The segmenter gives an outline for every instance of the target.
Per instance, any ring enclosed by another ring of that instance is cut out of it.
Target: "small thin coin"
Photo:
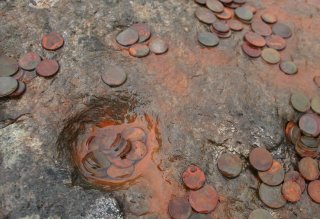
[[[64,43],[64,39],[63,38],[59,33],[55,32],[50,32],[52,33],[47,34],[42,37],[42,39],[41,43],[43,48],[47,50],[53,51],[58,49],[62,47]]]
[[[282,186],[282,192],[283,196],[287,201],[292,202],[296,202],[300,200],[302,192],[301,193],[301,189],[298,183],[291,181],[286,181]]]
[[[247,42],[256,47],[264,47],[266,44],[266,42],[264,38],[260,35],[256,33],[250,31],[245,34],[244,38]]]
[[[229,20],[228,19],[227,24],[230,28],[231,30],[236,31],[241,31],[243,28],[243,26],[241,22],[237,20]]]
[[[282,61],[279,66],[281,71],[285,73],[285,74],[292,75],[296,74],[298,71],[298,69],[295,63],[291,61]]]
[[[275,64],[279,62],[280,60],[280,54],[277,50],[270,48],[264,48],[262,51],[261,56],[267,63],[271,64]]]
[[[306,185],[304,178],[303,178],[299,172],[293,170],[288,172],[285,175],[284,182],[292,181],[297,183],[299,186],[302,193],[304,192]]]
[[[310,108],[310,102],[308,97],[304,94],[300,92],[299,92],[292,94],[292,95],[290,100],[292,105],[294,109],[300,112],[305,112],[309,110]]]
[[[283,182],[285,173],[283,168],[280,162],[274,160],[272,165],[271,168],[266,171],[258,171],[259,178],[266,184],[271,186],[275,186],[280,184]]]
[[[277,22],[277,18],[274,14],[270,13],[265,13],[261,15],[261,19],[265,22],[269,24],[273,24]]]
[[[0,97],[4,97],[9,95],[11,94],[17,89],[18,85],[18,81],[15,79],[11,77],[0,77]]]
[[[286,203],[286,201],[283,196],[281,191],[282,189],[282,185],[276,186],[270,186],[263,183],[262,183],[259,188],[259,196],[262,202],[269,207],[275,209],[283,207]]]
[[[270,213],[266,210],[259,208],[261,209],[256,209],[250,213],[250,214],[248,218],[249,219],[273,219],[273,218]]]
[[[19,68],[18,65],[17,61],[13,58],[5,56],[0,56],[0,77],[12,76],[13,75],[17,72]]]
[[[147,148],[145,144],[143,142],[139,141],[136,141],[132,143],[131,149],[127,155],[126,153],[126,157],[127,159],[135,161],[140,160],[147,154]]]
[[[253,58],[257,58],[261,56],[261,49],[257,47],[252,46],[247,42],[243,42],[242,46],[241,47],[244,53],[248,55],[249,57]]]
[[[316,86],[320,88],[320,76],[314,76],[313,80],[316,85]]]
[[[112,87],[115,87],[120,86],[125,83],[126,79],[127,79],[127,75],[121,67],[111,65],[107,70],[107,71],[102,74],[101,77],[104,83]]]
[[[231,35],[231,31],[227,32],[228,33],[223,33],[215,31],[216,34],[217,32],[217,36],[220,38],[229,38]]]
[[[168,51],[168,47],[167,43],[162,39],[160,38],[155,38],[151,40],[149,44],[150,51],[156,54],[162,54]]]
[[[26,90],[26,86],[24,82],[18,81],[18,87],[13,93],[8,96],[11,97],[18,97],[22,95]]]
[[[250,152],[249,157],[250,164],[256,169],[259,171],[266,171],[271,168],[271,167],[273,163],[273,159],[271,153],[264,148],[255,148]]]
[[[320,204],[320,180],[317,180],[310,182],[308,186],[308,193],[312,200],[315,202]]]
[[[283,23],[277,23],[272,26],[272,30],[274,34],[280,36],[284,38],[288,38],[292,36],[292,32],[289,26]]]
[[[146,134],[144,130],[142,128],[136,127],[131,127],[124,129],[121,133],[122,137],[127,140],[133,142],[138,141],[145,142],[146,138]],[[117,69],[118,72],[121,69]]]
[[[107,170],[107,174],[109,177],[117,179],[118,178],[122,178],[129,177],[134,171],[134,166],[131,166],[127,168],[120,168],[114,165],[111,165]]]
[[[230,30],[229,26],[226,25],[226,23],[220,21],[216,21],[216,22],[212,24],[212,26],[214,29],[215,30],[218,32],[223,33],[228,33]]]
[[[41,59],[39,55],[37,53],[33,52],[30,52],[22,56],[19,60],[19,65],[22,69],[27,70],[34,70],[41,61]]]
[[[232,18],[234,14],[233,10],[226,8],[225,7],[222,13],[218,13],[217,12],[216,17],[222,20],[228,20]]]
[[[316,160],[309,157],[304,157],[306,158],[303,158],[299,161],[298,166],[299,171],[304,178],[309,181],[311,181],[315,180],[319,178],[319,170],[318,163]]]
[[[150,50],[148,46],[143,44],[134,44],[136,45],[132,45],[129,50],[130,55],[136,57],[140,58],[143,57],[147,56],[149,54]]]
[[[223,4],[217,0],[207,0],[206,2],[206,6],[212,11],[216,13],[220,13],[223,12],[224,8]]]
[[[217,164],[218,166],[219,171],[226,177],[233,178],[238,176],[239,175],[240,175],[242,168],[242,161],[239,156],[229,153],[224,153],[226,154],[222,154],[218,160]]]
[[[191,219],[211,219],[211,218],[208,214],[204,214],[194,213],[188,218]]]
[[[195,15],[198,19],[200,21],[207,24],[213,24],[217,19],[215,15],[214,16],[213,12],[206,8],[200,7],[201,8],[197,8],[195,12]]]
[[[168,210],[170,216],[174,219],[184,219],[182,218],[188,219],[192,212],[192,209],[187,199],[183,197],[176,197],[178,198],[174,198],[169,201]]]
[[[189,196],[189,202],[194,210],[199,213],[209,213],[213,211],[216,207],[218,203],[219,198],[218,194],[215,189],[212,186],[206,185],[201,188],[201,189],[194,191],[190,191]]]
[[[214,33],[208,32],[202,32],[198,33],[198,41],[203,45],[209,47],[213,47],[219,44],[219,39]]]
[[[42,61],[41,61],[36,68],[36,71],[39,76],[46,77],[50,77],[54,75],[58,72],[60,67],[59,66],[58,62],[56,60],[52,60],[46,59]]]
[[[201,169],[195,165],[191,165],[183,172],[182,177],[184,183],[189,189],[196,190],[201,188],[204,184],[206,179],[205,175]]]
[[[139,39],[139,37],[138,32],[131,28],[128,28],[124,30],[117,35],[116,40],[120,45],[124,46],[128,46],[132,45],[138,41]]]
[[[150,28],[147,24],[143,23],[135,23],[137,24],[133,24],[130,28],[131,28],[137,32],[139,37],[139,38],[138,42],[140,43],[144,42],[150,38],[151,34]]]
[[[259,20],[256,20],[251,23],[251,29],[256,33],[262,36],[268,36],[272,34],[272,29],[268,26],[270,25],[268,25],[263,22]]]
[[[307,113],[303,115],[302,115],[299,120],[299,127],[304,134],[315,137],[319,135],[320,131],[318,123],[319,119],[319,117],[315,114],[311,113]]]
[[[282,37],[275,35],[271,35],[266,38],[267,46],[270,48],[276,49],[276,50],[280,51],[286,48],[286,42]]]
[[[320,96],[318,95],[314,96],[311,100],[311,109],[315,112],[319,114],[320,114]]]
[[[236,9],[235,10],[235,15],[242,20],[249,21],[251,21],[253,17],[253,13],[247,8],[245,7],[240,7]]]

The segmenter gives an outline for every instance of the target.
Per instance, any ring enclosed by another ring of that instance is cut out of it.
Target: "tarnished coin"
[[[274,34],[280,36],[284,38],[288,38],[292,36],[292,32],[289,26],[285,24],[281,23],[277,22],[279,23],[277,23],[272,26],[272,30]]]
[[[319,168],[318,163],[316,160],[309,157],[305,157],[300,160],[298,164],[299,171],[304,178],[309,181],[311,181],[315,180],[319,178]]]
[[[229,32],[230,30],[229,26],[226,25],[226,23],[220,21],[216,21],[216,22],[212,24],[213,29],[218,32],[225,33]]]
[[[298,69],[295,63],[291,61],[282,61],[279,66],[281,71],[285,73],[285,74],[292,75],[297,73],[298,71]]]
[[[283,207],[286,203],[286,201],[283,196],[282,193],[282,185],[276,186],[270,186],[263,183],[262,183],[259,188],[259,196],[262,202],[269,207],[275,209]]]
[[[266,44],[266,42],[264,38],[258,34],[250,31],[245,34],[244,38],[247,42],[256,47],[264,47]]]
[[[313,80],[316,85],[316,86],[320,88],[320,76],[314,76]]]
[[[205,5],[206,4],[206,0],[194,0],[195,2],[201,5]]]
[[[134,166],[131,166],[127,168],[120,168],[114,165],[111,165],[107,170],[107,174],[109,177],[117,179],[118,178],[122,178],[129,177],[134,171]]]
[[[116,40],[120,45],[124,46],[128,46],[132,45],[138,41],[139,39],[139,37],[138,32],[131,28],[128,28],[124,30],[117,35]]]
[[[320,180],[317,180],[310,182],[308,186],[308,193],[312,200],[315,202],[320,204]]]
[[[234,1],[232,0],[218,0],[224,4],[232,3]]]
[[[247,42],[243,42],[242,46],[241,46],[244,53],[248,55],[248,56],[253,58],[257,58],[261,56],[261,49],[257,47],[252,46]]]
[[[195,16],[202,22],[208,24],[212,24],[217,20],[215,14],[214,16],[213,12],[206,8],[200,7],[201,8],[197,8],[195,12]]]
[[[139,141],[136,141],[132,143],[131,149],[130,151],[126,156],[127,159],[135,161],[140,160],[147,154],[147,147],[143,142]]]
[[[261,19],[265,22],[269,24],[273,24],[277,22],[277,19],[275,15],[271,13],[265,13],[261,15]]]
[[[272,164],[271,168],[266,171],[258,171],[259,178],[266,184],[271,186],[275,186],[280,184],[283,182],[284,178],[284,174],[285,174],[284,170],[282,166],[279,162],[274,160]]]
[[[204,214],[194,213],[188,218],[191,219],[211,219],[211,218],[208,214]]]
[[[27,70],[34,70],[41,61],[41,59],[39,55],[37,53],[33,52],[30,52],[22,56],[19,60],[19,65],[22,69]]]
[[[248,8],[244,7],[240,7],[236,9],[235,10],[235,15],[242,20],[247,21],[251,21],[253,17],[253,14]]]
[[[273,163],[273,159],[271,153],[264,148],[255,148],[250,152],[249,157],[250,164],[256,169],[259,171],[266,171],[271,168],[271,167]]]
[[[255,209],[255,210],[251,212],[248,218],[249,219],[273,219],[273,218],[269,212],[263,209]]]
[[[311,109],[315,112],[319,114],[320,114],[320,96],[318,95],[314,96],[311,100]]]
[[[174,198],[169,201],[168,210],[170,216],[174,219],[188,219],[192,212],[192,209],[187,199],[183,197],[176,197],[178,198]]]
[[[241,31],[243,28],[243,26],[241,22],[237,20],[229,20],[228,19],[227,24],[231,30],[236,31]]]
[[[300,92],[299,92],[292,94],[292,95],[290,100],[292,105],[294,109],[300,112],[305,112],[309,110],[310,108],[310,102],[308,97],[304,94]]]
[[[281,37],[276,35],[271,35],[270,37],[269,35],[266,39],[267,46],[270,48],[276,49],[276,50],[280,51],[284,49],[285,49],[286,45],[286,41]]]
[[[150,50],[148,46],[143,44],[134,44],[136,45],[132,45],[129,50],[130,55],[135,56],[133,57],[137,57],[139,58],[147,56],[149,54]]]
[[[21,69],[15,74],[11,76],[17,80],[22,80],[24,76],[26,71],[22,69]]]
[[[183,172],[182,177],[184,184],[190,189],[195,190],[201,188],[204,184],[206,179],[205,175],[201,169],[195,165],[191,165]]]
[[[138,141],[145,142],[146,140],[146,135],[145,131],[141,128],[137,127],[131,127],[124,129],[121,133],[122,137],[127,140],[133,142]]]
[[[285,133],[287,138],[291,143],[295,145],[300,138],[301,136],[301,131],[299,127],[293,122],[289,121],[291,122],[288,122],[285,129]]]
[[[295,171],[292,170],[292,171],[287,172],[285,175],[284,182],[285,182],[291,181],[296,182],[299,186],[302,194],[304,192],[306,184],[304,179],[299,172]]]
[[[254,15],[255,13],[256,15],[257,9],[251,5],[245,4],[247,5],[242,6],[244,7],[251,11]]]
[[[149,44],[150,51],[156,54],[162,54],[168,51],[168,46],[166,42],[162,39],[157,37],[158,38],[155,38],[151,39],[151,40]]]
[[[18,87],[14,92],[9,95],[9,97],[18,97],[22,95],[26,90],[26,86],[24,82],[18,81]]]
[[[198,35],[198,41],[203,45],[209,47],[213,47],[219,44],[219,39],[214,33],[208,32],[199,32]]]
[[[52,60],[46,59],[42,61],[41,61],[36,68],[36,71],[39,76],[46,77],[50,77],[54,75],[58,72],[60,67],[58,62],[56,60]]]
[[[150,28],[147,24],[143,23],[135,23],[137,24],[133,24],[130,28],[131,28],[137,32],[139,37],[139,38],[138,42],[140,43],[144,42],[150,38],[151,34]]]
[[[300,140],[302,144],[308,147],[313,148],[318,148],[318,143],[319,143],[317,138],[309,136],[308,136],[302,135],[304,136],[301,136]]]
[[[286,181],[282,186],[282,194],[285,199],[290,202],[295,202],[299,201],[302,193],[301,190],[300,185],[299,187],[298,183],[291,181]]]
[[[218,203],[219,198],[218,194],[215,189],[212,186],[206,185],[201,188],[201,189],[194,191],[190,191],[189,196],[189,202],[194,210],[199,213],[209,213],[213,211],[216,207]]]
[[[58,49],[62,47],[64,43],[64,39],[63,38],[59,33],[55,32],[50,32],[52,33],[47,34],[42,37],[42,39],[41,43],[43,48],[47,50],[53,51]]]
[[[15,79],[11,77],[0,77],[0,97],[4,97],[9,95],[11,94],[17,89],[18,85],[18,81]]]
[[[272,34],[272,30],[271,29],[268,25],[263,22],[259,20],[256,20],[251,23],[251,29],[256,33],[262,36],[268,36]]]
[[[229,38],[231,35],[231,31],[226,32],[228,33],[217,32],[219,31],[214,31],[217,35],[219,38]]]
[[[279,62],[280,60],[280,53],[278,51],[271,48],[264,48],[262,51],[261,56],[267,63],[271,64],[275,64]]]
[[[302,115],[299,120],[299,127],[303,133],[307,134],[306,135],[312,136],[316,137],[315,136],[319,135],[320,131],[319,124],[318,126],[319,118],[316,114],[309,113],[305,113],[307,114]]]
[[[242,162],[239,156],[229,153],[224,153],[226,154],[222,154],[218,160],[217,164],[218,166],[219,171],[226,177],[232,178],[236,177],[241,173],[242,167]]]
[[[222,13],[218,13],[217,12],[216,17],[222,20],[228,20],[232,18],[234,14],[233,10],[226,8],[225,7]]]
[[[223,12],[224,8],[223,4],[217,0],[207,0],[206,2],[206,6],[212,11],[216,13],[220,13]]]
[[[104,83],[112,87],[116,87],[121,85],[124,84],[127,78],[127,75],[121,67],[111,65],[101,76],[101,77]]]
[[[0,56],[0,77],[12,76],[13,75],[17,72],[19,68],[18,65],[17,61],[13,58],[5,56]]]

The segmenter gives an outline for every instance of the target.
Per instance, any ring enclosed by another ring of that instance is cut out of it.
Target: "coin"
[[[183,172],[182,177],[184,184],[190,189],[195,190],[201,188],[204,184],[206,179],[205,175],[201,169],[195,165],[191,165]]]
[[[96,150],[92,152],[92,155],[97,164],[101,167],[99,168],[108,168],[111,164],[111,162],[110,162],[105,154],[98,150]]]
[[[302,144],[310,148],[318,148],[319,141],[318,139],[314,137],[306,136],[302,135],[304,136],[301,136],[300,140]]]
[[[243,42],[242,46],[241,46],[244,53],[248,55],[248,56],[253,58],[257,58],[261,56],[261,49],[257,47],[252,46],[247,42]]]
[[[25,74],[25,70],[21,69],[15,74],[11,76],[17,80],[22,80]]]
[[[234,1],[232,0],[218,0],[224,4],[232,3]]]
[[[200,7],[201,8],[197,8],[195,12],[195,15],[198,19],[199,20],[204,23],[208,24],[212,24],[217,20],[216,17],[213,13],[213,12],[206,8]]]
[[[199,213],[208,213],[214,210],[216,207],[218,203],[219,198],[218,194],[215,189],[212,186],[206,185],[201,188],[201,189],[194,191],[190,191],[189,196],[189,202],[194,210]]]
[[[314,76],[313,80],[316,85],[316,86],[320,88],[320,76]]]
[[[120,168],[114,165],[111,165],[107,170],[107,174],[109,177],[117,179],[118,178],[122,178],[129,177],[134,171],[134,166],[131,166],[127,168]]]
[[[272,26],[272,30],[274,34],[280,36],[284,38],[288,38],[292,36],[292,32],[289,26],[285,24],[281,23],[277,23]]]
[[[275,35],[271,35],[266,38],[266,42],[268,47],[271,48],[275,49],[279,51],[283,50],[286,46],[286,42],[282,37]]]
[[[299,171],[304,178],[309,181],[312,181],[318,179],[320,173],[319,172],[318,162],[316,160],[309,157],[305,157],[300,160],[298,164]]]
[[[308,193],[312,200],[315,202],[320,204],[320,180],[317,180],[310,182],[308,186]]]
[[[319,125],[318,124],[319,118],[316,114],[308,113],[303,115],[302,115],[299,120],[299,127],[303,133],[307,134],[306,135],[312,136],[316,137],[315,136],[319,135],[320,131]]]
[[[305,112],[309,110],[310,108],[310,102],[308,97],[304,94],[300,92],[299,92],[292,94],[292,95],[290,100],[292,105],[294,109],[300,112]]]
[[[147,56],[149,54],[150,50],[148,46],[143,44],[134,44],[136,45],[132,45],[129,50],[130,55],[135,56],[133,57],[137,57],[139,58]]]
[[[228,20],[232,18],[234,14],[233,10],[226,8],[225,7],[222,13],[218,13],[217,12],[216,17],[222,20]]]
[[[237,20],[229,20],[228,19],[227,24],[231,30],[236,31],[240,31],[244,28],[243,27],[242,23]]]
[[[143,23],[135,23],[137,24],[133,24],[130,28],[134,30],[138,33],[139,40],[137,41],[140,43],[144,42],[150,38],[151,34],[150,28],[147,24]]]
[[[286,173],[284,178],[284,182],[292,181],[297,183],[299,186],[302,194],[304,192],[306,184],[304,179],[299,172],[293,170],[291,171],[290,171]]]
[[[250,31],[245,34],[244,38],[247,42],[256,47],[264,47],[266,44],[266,42],[264,38],[258,34]]]
[[[256,169],[259,171],[266,171],[271,168],[271,167],[273,163],[273,159],[271,153],[264,148],[255,148],[250,152],[249,157],[250,164]]]
[[[285,133],[287,138],[291,143],[296,144],[296,142],[300,139],[301,135],[301,132],[299,127],[293,122],[288,122],[285,129]]]
[[[259,20],[256,20],[251,23],[251,29],[256,33],[262,36],[268,36],[272,34],[272,31],[270,27],[266,24]]]
[[[130,151],[126,156],[127,159],[135,161],[140,160],[147,154],[147,148],[145,144],[143,142],[139,141],[136,141],[132,143],[131,149]]]
[[[209,47],[213,47],[219,44],[219,39],[215,34],[208,32],[199,32],[198,35],[198,41],[203,45]]]
[[[277,22],[277,19],[275,15],[270,13],[265,13],[261,15],[261,19],[265,22],[269,24],[273,24]]]
[[[128,28],[124,30],[117,35],[116,40],[120,45],[124,46],[128,46],[132,45],[138,41],[139,39],[139,37],[138,32],[131,28]]]
[[[287,181],[289,182],[285,182],[282,186],[282,192],[283,196],[287,201],[291,202],[295,202],[299,201],[302,193],[300,187],[297,183],[292,181]]]
[[[36,68],[36,71],[39,76],[46,77],[50,77],[56,74],[59,70],[59,65],[57,61],[56,60],[52,60],[46,59],[42,61],[41,61]]]
[[[13,75],[17,72],[19,68],[18,65],[17,61],[13,58],[5,56],[0,56],[0,77],[12,76]]]
[[[242,20],[247,21],[251,21],[253,17],[253,14],[248,8],[244,7],[240,7],[236,9],[235,10],[235,15]]]
[[[248,218],[249,219],[273,219],[273,218],[269,212],[263,209],[255,209],[255,210],[251,212]]]
[[[280,64],[280,70],[285,73],[289,75],[292,75],[297,73],[298,71],[298,69],[294,62],[290,61],[282,61]]]
[[[275,209],[283,207],[286,203],[286,201],[283,196],[281,191],[282,189],[282,185],[276,186],[270,186],[263,183],[262,183],[259,188],[259,196],[262,202],[269,207]]]
[[[222,154],[218,160],[217,164],[218,166],[219,171],[226,177],[232,178],[236,177],[241,173],[242,167],[242,162],[239,156],[229,153],[224,153],[226,154]]]
[[[219,38],[229,38],[231,35],[231,31],[226,32],[228,33],[217,32],[219,31],[214,31],[217,35]]]
[[[212,11],[216,13],[220,13],[223,12],[224,8],[223,4],[217,0],[207,0],[206,2],[206,6]]]
[[[18,85],[18,81],[15,79],[11,77],[0,77],[0,97],[4,97],[9,95],[11,94],[17,89]]]
[[[64,43],[64,39],[63,38],[59,33],[55,32],[50,32],[52,33],[47,34],[42,37],[42,41],[41,42],[42,46],[44,49],[53,51],[58,49],[62,47]]]
[[[187,199],[183,197],[176,197],[178,198],[174,198],[169,201],[168,210],[170,216],[174,219],[183,219],[183,218],[187,219],[191,215],[192,211],[191,207]]]
[[[246,4],[247,5],[242,6],[248,9],[249,10],[254,14],[257,12],[256,8],[250,5]]]
[[[314,96],[311,100],[311,109],[315,112],[319,114],[320,114],[320,96],[318,95]]]
[[[216,22],[212,24],[212,26],[214,29],[215,30],[222,33],[226,33],[230,31],[230,28],[224,23],[220,21],[216,21]]]
[[[19,60],[19,65],[22,69],[27,70],[34,70],[41,61],[41,59],[39,55],[37,53],[33,52],[30,52],[22,56]]]
[[[285,174],[284,170],[282,166],[279,162],[274,160],[272,164],[271,168],[266,171],[258,171],[259,178],[266,184],[271,186],[275,186],[280,184],[283,182],[284,178],[284,174]]]
[[[246,0],[233,0],[233,2],[238,4],[242,4],[246,3]]]
[[[279,62],[280,60],[280,53],[278,51],[271,48],[264,48],[262,51],[261,56],[267,63],[271,64],[275,64]]]
[[[194,0],[195,2],[201,5],[205,5],[206,4],[206,0]]]
[[[153,40],[152,38],[149,44],[150,51],[156,54],[162,54],[166,52],[167,52],[168,48],[168,46],[166,42],[160,38],[154,38]]]
[[[316,149],[318,148],[311,148],[305,145],[299,140],[299,142],[298,140],[295,146],[295,149],[298,155],[302,157],[309,157],[314,158],[318,156],[319,154],[318,150]]]
[[[26,86],[25,83],[24,83],[20,81],[18,81],[18,87],[14,92],[9,95],[9,97],[18,97],[22,95],[26,90]]]
[[[117,66],[110,66],[101,76],[102,79],[104,83],[112,87],[116,87],[121,85],[124,84],[127,78],[127,76],[123,69]]]
[[[146,134],[144,130],[142,128],[136,127],[131,127],[124,129],[121,133],[122,137],[127,140],[133,142],[138,141],[145,142],[146,138]]]

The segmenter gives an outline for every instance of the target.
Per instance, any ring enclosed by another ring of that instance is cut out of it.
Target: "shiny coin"
[[[319,128],[318,121],[319,123],[319,118],[316,114],[308,113],[303,115],[302,115],[299,120],[299,127],[303,133],[307,134],[306,135],[312,136],[316,137],[315,136],[319,135],[320,130]]]
[[[286,74],[291,75],[296,74],[298,71],[298,69],[295,63],[291,61],[282,61],[280,64],[280,70]]]
[[[11,97],[18,97],[22,95],[26,90],[26,86],[25,83],[24,83],[20,81],[18,81],[18,87],[13,93],[8,96]]]
[[[129,141],[133,142],[138,141],[145,142],[146,140],[146,134],[144,130],[138,127],[131,127],[124,129],[121,134],[123,138]]]
[[[272,34],[272,30],[271,29],[268,25],[263,22],[259,20],[256,20],[251,23],[251,29],[256,33],[262,36],[268,36]]]
[[[27,70],[34,70],[41,61],[41,59],[39,55],[37,53],[33,52],[30,52],[22,56],[19,60],[19,65],[22,69]]]
[[[188,219],[192,212],[192,209],[187,199],[183,197],[177,197],[179,198],[174,198],[170,200],[168,207],[168,211],[170,216],[174,219],[184,219],[182,218]]]
[[[57,61],[56,60],[52,60],[46,59],[42,61],[41,61],[36,68],[36,71],[39,76],[46,77],[50,77],[56,74],[59,70],[59,65]]]
[[[271,48],[264,48],[262,51],[261,56],[267,63],[271,64],[275,64],[279,62],[280,60],[280,53],[278,51]]]
[[[168,47],[167,43],[163,40],[159,38],[155,38],[151,40],[149,44],[150,51],[156,54],[162,54],[166,52],[167,52],[168,48]]]
[[[305,112],[310,109],[310,102],[308,97],[304,94],[299,92],[300,93],[295,93],[292,95],[290,100],[292,105],[294,109],[300,112]]]
[[[202,32],[198,33],[198,40],[202,45],[210,47],[213,47],[219,44],[219,39],[215,34],[208,32]]]
[[[132,45],[138,41],[139,39],[139,37],[138,32],[131,28],[127,28],[127,29],[121,32],[117,35],[116,40],[120,45],[124,46],[128,46]]]
[[[248,219],[273,219],[273,218],[269,212],[263,209],[257,209],[253,211],[252,211],[249,216]]]
[[[228,20],[232,18],[234,14],[233,10],[226,8],[225,7],[222,13],[220,13],[216,14],[216,17],[222,20]]]
[[[319,172],[318,162],[316,160],[309,157],[305,157],[300,160],[298,164],[299,171],[304,178],[309,181],[312,181],[318,179],[320,173]]]
[[[248,21],[252,20],[253,16],[253,14],[248,8],[244,7],[240,7],[236,9],[235,10],[235,15],[242,20]]]
[[[147,56],[149,54],[150,50],[148,46],[143,44],[134,44],[136,45],[132,45],[129,50],[129,54],[132,56],[140,58],[143,57]]]
[[[275,35],[271,35],[266,38],[267,45],[270,49],[271,48],[275,49],[279,51],[283,50],[286,46],[286,42],[282,37]]]
[[[306,184],[304,179],[299,172],[295,171],[292,170],[292,171],[287,172],[285,175],[284,182],[285,182],[291,181],[296,182],[299,186],[302,194],[304,192]]]
[[[258,34],[250,31],[245,34],[244,39],[253,46],[258,47],[264,47],[266,44],[266,42],[264,38]]]
[[[228,19],[227,24],[231,30],[236,31],[240,31],[244,28],[243,27],[242,23],[237,20],[229,20]]]
[[[211,219],[211,217],[207,214],[205,214],[193,213],[189,219]]]
[[[195,13],[195,16],[202,22],[208,24],[212,24],[217,20],[215,14],[214,16],[213,12],[206,8],[204,8],[200,7],[199,9],[198,7]]]
[[[320,114],[320,96],[317,95],[315,96],[311,99],[311,109],[315,112],[319,114]]]
[[[223,12],[224,8],[223,4],[217,0],[207,0],[206,2],[206,6],[212,11],[216,13],[220,13]]]
[[[58,49],[62,47],[64,43],[64,39],[63,38],[59,33],[55,32],[52,32],[48,34],[43,36],[42,39],[41,43],[43,48],[47,50],[49,50],[53,51]]]
[[[138,33],[139,38],[138,42],[142,43],[143,42],[144,42],[150,38],[151,34],[150,28],[147,24],[141,23],[135,23],[137,24],[133,24],[130,28],[134,30]]]
[[[191,165],[183,172],[182,177],[184,184],[190,189],[196,190],[197,189],[201,188],[204,184],[206,179],[205,175],[202,170],[198,167],[194,165]]]
[[[127,78],[127,76],[123,69],[117,66],[110,66],[105,73],[102,74],[101,77],[104,83],[112,87],[116,87],[121,85],[124,84]]]
[[[320,88],[320,76],[314,76],[313,80],[316,85],[316,86]]]
[[[222,154],[218,160],[218,163],[217,163],[219,171],[226,177],[232,178],[236,177],[241,173],[242,167],[242,162],[239,156],[229,153],[224,153],[226,154]]]
[[[258,171],[259,178],[266,184],[271,186],[275,186],[280,184],[283,182],[284,178],[284,170],[282,166],[279,162],[274,160],[272,165],[271,168],[266,171]]]
[[[4,77],[14,75],[18,70],[19,69],[17,61],[13,58],[5,56],[0,56],[0,77]]]
[[[320,204],[320,180],[317,180],[310,182],[308,186],[308,193],[312,200],[315,202]]]
[[[275,15],[270,13],[265,13],[261,15],[261,19],[265,22],[269,24],[273,24],[277,22],[277,19]]]
[[[206,0],[194,0],[195,2],[201,5],[205,5],[206,4]]]
[[[4,97],[9,95],[13,93],[18,87],[18,81],[15,79],[11,77],[0,77],[0,97]]]
[[[201,189],[194,191],[190,191],[189,196],[189,202],[194,210],[199,213],[209,213],[215,209],[218,203],[219,198],[218,194],[215,189],[212,186],[206,185],[201,188]]]
[[[273,163],[273,159],[271,153],[264,148],[255,148],[250,152],[249,157],[250,164],[256,169],[259,171],[266,171],[271,168],[271,167]]]
[[[283,196],[281,191],[282,189],[282,185],[276,186],[270,186],[263,183],[260,185],[259,192],[259,196],[262,202],[271,208],[275,208],[275,209],[283,207],[286,203],[286,201]]]
[[[249,57],[253,58],[257,58],[261,56],[261,49],[257,47],[252,46],[248,43],[247,42],[243,42],[242,46],[241,47],[244,53],[248,55]]]
[[[277,23],[272,26],[272,30],[274,34],[280,36],[284,38],[288,38],[292,36],[292,32],[289,26],[285,24],[281,23]]]
[[[216,22],[212,24],[213,29],[218,32],[225,33],[229,32],[230,30],[229,26],[228,26],[224,23],[220,21],[216,21]]]
[[[127,168],[120,168],[116,166],[112,165],[107,169],[107,173],[109,177],[117,179],[118,178],[122,178],[129,177],[134,171],[134,166],[131,166]]]
[[[290,202],[295,202],[299,201],[302,193],[300,187],[297,183],[292,181],[287,181],[289,182],[285,182],[282,186],[282,194],[285,199]]]
[[[127,159],[135,161],[140,160],[147,154],[147,148],[145,144],[143,142],[139,141],[136,141],[132,143],[131,149],[130,151],[126,156]]]

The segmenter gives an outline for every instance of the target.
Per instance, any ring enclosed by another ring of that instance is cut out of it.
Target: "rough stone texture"
[[[290,92],[296,89],[304,91],[311,97],[318,90],[312,81],[313,76],[319,74],[320,46],[320,1],[316,0],[277,1],[273,0],[248,1],[260,10],[277,13],[279,21],[285,21],[293,30],[293,37],[288,40],[288,47],[282,54],[283,58],[292,57],[300,69],[296,76],[287,76],[280,72],[279,67],[266,64],[261,59],[253,60],[243,55],[240,47],[245,30],[235,34],[230,39],[222,40],[217,48],[205,49],[196,42],[196,32],[208,28],[193,17],[197,6],[192,0],[156,0],[152,1],[140,0],[129,1],[109,0],[83,1],[79,0],[27,1],[1,0],[0,5],[0,55],[5,54],[18,58],[29,51],[34,51],[43,57],[58,59],[61,66],[60,72],[53,79],[35,78],[27,85],[27,92],[19,99],[0,99],[0,207],[12,218],[123,218],[168,218],[168,215],[152,212],[146,207],[153,196],[139,182],[125,191],[106,192],[77,182],[77,176],[71,164],[67,149],[69,141],[79,133],[64,133],[70,124],[74,124],[91,109],[96,111],[91,117],[102,118],[107,112],[116,118],[118,112],[107,109],[122,106],[132,114],[149,114],[159,119],[162,143],[160,151],[155,155],[154,160],[169,186],[173,183],[181,184],[180,173],[191,163],[195,163],[205,171],[208,183],[215,186],[223,198],[212,218],[247,218],[251,210],[263,206],[255,191],[254,171],[248,167],[238,178],[231,180],[224,179],[216,167],[217,158],[226,151],[237,153],[245,160],[253,145],[264,146],[271,150],[275,158],[283,162],[286,169],[296,167],[297,158],[292,148],[286,143],[283,132],[285,122],[298,116],[289,105]],[[115,43],[115,35],[135,22],[147,22],[152,28],[154,35],[162,36],[169,43],[169,51],[162,56],[151,55],[142,59],[132,58]],[[313,203],[305,192],[298,204],[287,204],[284,208],[276,210],[268,209],[275,218],[316,219],[320,213],[320,205]],[[129,76],[127,82],[119,88],[109,88],[100,80],[100,75],[111,64],[121,65]],[[60,32],[66,41],[64,47],[56,52],[49,52],[42,49],[40,43],[41,35],[52,30]]]

